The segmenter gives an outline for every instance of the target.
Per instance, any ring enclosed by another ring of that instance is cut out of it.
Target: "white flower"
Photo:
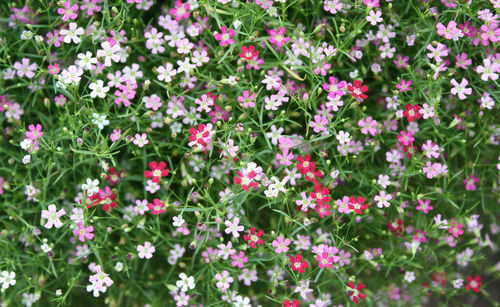
[[[405,273],[404,280],[410,283],[414,281],[415,279],[415,273],[411,271],[408,271]]]
[[[186,292],[189,289],[194,289],[195,287],[194,277],[193,276],[189,276],[189,277],[184,273],[180,273],[179,275],[180,281],[179,279],[176,283],[177,288],[179,288],[182,292]]]
[[[15,279],[16,275],[15,272],[10,272],[10,273],[6,271],[2,271],[0,277],[0,282],[2,285],[2,292],[10,286],[12,286],[16,284],[16,280]]]
[[[99,180],[97,179],[92,180],[91,178],[87,178],[86,180],[86,184],[82,184],[82,189],[83,191],[87,191],[87,195],[90,196],[93,194],[98,192],[99,190]]]
[[[243,297],[239,295],[234,299],[233,304],[233,306],[236,307],[251,307],[250,299],[247,297]]]
[[[42,215],[41,213],[42,218],[46,219],[48,220],[44,227],[48,229],[52,228],[54,226],[59,229],[63,224],[60,220],[60,216],[61,217],[65,214],[65,210],[63,209],[57,211],[55,204],[51,204],[48,206],[48,210],[42,210]]]
[[[115,63],[119,62],[121,58],[119,54],[121,50],[120,45],[116,42],[112,47],[110,43],[110,42],[107,41],[100,44],[102,49],[97,50],[97,57],[100,58],[104,57],[104,64],[107,68],[108,67],[112,65],[111,61],[115,62]]]
[[[40,248],[41,248],[44,253],[48,253],[53,250],[52,249],[46,242],[42,244]]]
[[[123,263],[121,262],[117,262],[115,265],[114,269],[119,272],[121,272],[123,268]]]
[[[82,40],[78,37],[84,34],[84,30],[81,26],[77,28],[77,24],[73,22],[69,24],[69,29],[61,29],[60,31],[60,35],[65,37],[64,38],[64,42],[66,43],[70,43],[72,41],[76,44],[80,43],[81,41]]]
[[[185,220],[183,219],[182,215],[178,215],[178,216],[173,217],[173,222],[174,220],[173,225],[175,227],[180,227],[184,224]]]
[[[152,244],[148,241],[147,240],[144,244],[144,246],[139,244],[137,247],[138,255],[140,259],[144,258],[148,259],[152,257],[154,252],[155,252],[155,247],[151,245]]]
[[[109,120],[106,119],[106,115],[100,115],[96,113],[93,113],[92,116],[93,117],[92,122],[94,124],[101,130],[110,123]]]
[[[31,155],[25,155],[22,160],[23,162],[23,164],[28,164],[31,160]]]
[[[106,93],[109,91],[109,87],[108,86],[104,86],[104,84],[102,80],[98,80],[97,83],[92,82],[89,86],[89,87],[92,91],[89,95],[93,98],[97,97],[104,98],[106,97]]]
[[[78,66],[86,70],[88,70],[92,69],[92,65],[95,64],[93,65],[97,64],[97,58],[92,57],[92,53],[89,51],[88,50],[85,54],[81,53],[78,54],[77,57],[79,59]]]
[[[336,138],[340,143],[341,144],[349,143],[350,141],[350,136],[349,132],[345,132],[341,130],[337,135]]]

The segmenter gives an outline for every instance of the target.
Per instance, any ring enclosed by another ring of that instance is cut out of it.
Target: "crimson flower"
[[[159,182],[161,177],[166,176],[169,174],[169,169],[166,169],[166,165],[164,161],[160,161],[159,165],[156,161],[153,161],[149,163],[149,164],[151,171],[144,171],[144,174],[145,178],[151,178],[152,176],[152,182],[157,183]]]
[[[240,57],[246,60],[252,60],[253,58],[257,58],[259,54],[259,51],[255,51],[255,46],[251,45],[249,46],[242,46],[241,49]]]
[[[264,242],[265,241],[261,238],[264,233],[264,231],[263,230],[259,230],[256,234],[256,227],[251,227],[250,230],[250,234],[248,235],[244,235],[244,240],[246,241],[250,241],[248,245],[252,248],[256,248],[256,244],[262,245]]]
[[[477,293],[480,292],[480,286],[482,285],[481,278],[477,275],[473,278],[469,275],[468,274],[467,281],[470,283],[466,284],[466,289],[469,290],[473,289],[472,290]]]
[[[115,167],[113,167],[109,169],[109,174],[106,175],[105,180],[108,180],[113,187],[117,182],[121,181],[120,180],[123,176],[123,171],[121,171],[117,172]]]
[[[349,203],[348,205],[349,209],[353,210],[356,214],[362,214],[364,209],[365,211],[368,207],[368,205],[367,204],[363,204],[365,199],[361,196],[357,198],[355,197],[350,197],[349,199]]]
[[[315,210],[320,216],[320,218],[324,218],[325,216],[329,216],[331,213],[329,209],[331,207],[329,203],[320,203],[322,204],[318,204],[315,208]]]
[[[361,293],[362,289],[364,289],[365,286],[361,283],[357,286],[351,281],[350,283],[349,281],[347,292],[348,296],[352,299],[354,303],[358,304],[359,302],[359,298],[364,299],[365,299],[366,295],[367,294]]]
[[[402,236],[403,224],[403,220],[399,219],[395,219],[391,221],[393,222],[389,222],[387,225],[390,231],[396,235],[396,236],[400,237]]]
[[[421,115],[422,114],[418,111],[420,110],[420,106],[417,104],[416,103],[413,107],[411,104],[406,104],[405,109],[407,109],[403,112],[403,116],[406,117],[409,122],[415,121],[413,120],[416,119],[420,119]]]
[[[290,258],[291,264],[291,268],[293,271],[297,271],[300,273],[305,273],[305,271],[304,269],[308,267],[308,262],[306,261],[302,262],[303,258],[300,254],[299,254],[294,257],[292,255]]]
[[[148,206],[149,209],[152,210],[153,215],[157,215],[160,214],[165,213],[165,208],[164,210],[165,204],[158,199],[156,199],[158,198],[154,199],[153,203],[149,203]]]
[[[306,174],[308,171],[313,170],[314,172],[315,167],[315,163],[313,160],[311,163],[311,157],[310,155],[306,155],[306,157],[299,156],[298,161],[300,162],[297,164],[297,168],[302,174]]]
[[[329,194],[329,190],[327,187],[323,187],[323,189],[319,184],[315,184],[314,187],[314,192],[310,192],[310,196],[314,199],[316,200],[317,204],[322,205],[324,202],[327,203],[331,200],[331,197],[327,196]]]
[[[368,91],[368,89],[367,85],[363,85],[362,86],[361,81],[357,80],[354,81],[354,86],[350,84],[347,87],[348,90],[351,95],[356,98],[366,99],[368,96],[364,94],[364,93]]]
[[[434,272],[432,276],[432,278],[436,283],[444,285],[446,284],[446,275],[443,271],[443,273],[438,272]]]
[[[247,191],[249,190],[249,186],[256,188],[258,187],[258,182],[254,181],[253,178],[257,176],[256,172],[252,170],[249,174],[245,175],[243,175],[243,173],[239,171],[237,171],[237,176],[234,177],[234,183],[237,184],[241,184],[243,190]]]
[[[289,300],[286,300],[283,302],[283,306],[286,307],[299,307],[301,302],[296,299],[294,299],[291,303]]]

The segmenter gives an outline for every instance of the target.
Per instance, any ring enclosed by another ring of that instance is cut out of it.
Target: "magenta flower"
[[[176,21],[180,21],[180,20],[189,18],[190,14],[189,12],[190,8],[189,2],[184,4],[179,0],[178,0],[176,1],[175,2],[175,7],[170,9],[170,14],[174,16]]]
[[[39,124],[36,125],[36,127],[32,124],[31,123],[28,127],[29,131],[26,131],[25,134],[27,138],[31,140],[35,140],[43,135],[42,128],[43,127]]]
[[[228,31],[227,27],[223,26],[221,28],[221,33],[215,32],[215,36],[214,36],[217,41],[221,41],[219,43],[220,46],[224,46],[228,44],[233,44],[234,42],[235,41],[231,38],[235,35],[235,31],[232,29]]]
[[[429,199],[423,200],[425,199],[420,199],[418,200],[418,204],[416,208],[416,209],[425,213],[426,214],[430,211],[434,209],[434,207],[430,205],[430,201],[431,202]]]
[[[232,261],[231,264],[233,267],[237,267],[241,269],[244,268],[244,264],[248,262],[248,257],[246,257],[244,252],[240,250],[238,254],[232,254],[231,257]]]
[[[281,47],[286,43],[290,41],[290,37],[286,37],[285,34],[286,29],[283,27],[278,28],[280,29],[272,29],[268,30],[268,34],[270,35],[269,42],[278,46],[279,47]]]
[[[274,2],[270,0],[256,0],[255,2],[256,4],[261,6],[263,8],[261,9],[266,9],[266,10],[271,6],[272,6]]]
[[[399,135],[397,135],[397,138],[401,145],[407,146],[411,144],[414,140],[414,138],[412,132],[401,131]]]
[[[476,177],[472,174],[464,180],[465,189],[469,191],[473,191],[477,188],[475,184],[480,182],[480,178]]]
[[[63,8],[58,8],[57,12],[59,13],[57,14],[63,15],[62,20],[65,21],[69,21],[69,19],[72,19],[73,20],[77,18],[78,16],[79,15],[75,12],[78,10],[79,6],[76,4],[70,5],[72,4],[68,1],[65,1],[63,4]]]
[[[396,84],[396,87],[400,90],[398,91],[403,92],[411,90],[411,81],[407,81],[404,79],[402,79],[400,84]]]
[[[79,222],[78,224],[78,228],[75,228],[74,230],[74,234],[78,236],[78,237],[81,242],[85,242],[85,239],[87,239],[91,240],[94,236],[94,234],[92,233],[94,229],[93,226],[83,227],[83,222]]]
[[[276,248],[275,251],[277,253],[285,253],[289,250],[288,245],[290,245],[291,242],[290,239],[286,238],[286,240],[283,236],[279,236],[277,239],[272,242],[272,246]]]
[[[112,134],[110,134],[110,138],[112,142],[114,142],[120,139],[121,137],[121,129],[114,129]]]
[[[468,58],[468,57],[467,53],[463,52],[461,53],[456,55],[456,66],[463,69],[468,69],[468,67],[472,64],[472,60]]]

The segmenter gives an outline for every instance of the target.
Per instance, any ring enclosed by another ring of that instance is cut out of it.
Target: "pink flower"
[[[31,140],[35,140],[43,135],[42,128],[43,127],[39,124],[36,125],[36,127],[32,124],[31,123],[28,127],[29,131],[26,131],[25,134],[27,138]]]
[[[76,4],[70,5],[72,4],[68,1],[66,1],[63,3],[63,7],[65,8],[58,8],[58,11],[57,9],[58,14],[63,15],[62,20],[65,21],[69,21],[69,19],[75,20],[78,16],[79,15],[75,12],[78,10],[79,6]]]
[[[250,92],[248,90],[244,90],[242,94],[243,95],[238,96],[237,98],[238,102],[240,102],[244,108],[253,107],[251,108],[255,107],[255,101],[254,103],[255,97],[255,93],[252,93],[250,96]]]
[[[231,235],[235,238],[237,238],[240,236],[239,232],[241,232],[244,230],[244,226],[240,225],[239,224],[240,219],[237,217],[235,217],[233,221],[234,222],[232,222],[228,220],[225,221],[226,228],[225,231],[226,234],[233,234]]]
[[[365,120],[361,119],[358,122],[358,126],[362,128],[361,132],[366,135],[369,134],[373,136],[374,136],[379,132],[376,128],[376,127],[378,123],[377,121],[373,120],[371,116],[368,116]]]
[[[461,53],[456,55],[456,66],[461,68],[464,69],[468,69],[468,67],[472,64],[472,60],[468,58],[467,57],[467,53],[463,52]]]
[[[121,137],[121,129],[114,129],[112,134],[110,134],[110,138],[112,142],[114,142],[120,139]]]
[[[466,99],[466,95],[471,95],[472,93],[472,89],[470,88],[465,88],[468,84],[468,80],[465,78],[463,78],[460,84],[453,78],[450,83],[454,86],[451,90],[452,95],[458,95],[458,96],[460,100],[464,100]]]
[[[189,18],[190,14],[189,9],[190,11],[190,7],[189,3],[187,3],[183,4],[180,0],[176,0],[175,3],[175,7],[170,9],[170,14],[175,16],[175,20],[178,21]]]
[[[261,6],[263,10],[264,9],[268,9],[271,6],[273,5],[273,1],[269,0],[256,0],[255,2],[256,4]]]
[[[270,35],[269,42],[278,46],[279,47],[281,47],[286,43],[290,41],[290,37],[286,37],[285,34],[286,29],[283,27],[278,28],[280,29],[272,29],[268,30],[268,34]]]
[[[464,36],[463,32],[455,26],[457,26],[457,23],[453,20],[449,22],[447,27],[443,27],[445,26],[441,23],[437,23],[437,32],[439,36],[443,36],[447,39],[456,41],[460,38]]]
[[[399,90],[401,92],[405,92],[411,90],[411,81],[407,81],[404,79],[402,79],[400,84],[396,84],[396,86]]]
[[[473,191],[476,190],[476,186],[475,184],[480,182],[480,178],[476,177],[472,174],[464,180],[465,189],[469,191]]]
[[[244,268],[244,265],[247,261],[248,263],[248,257],[245,257],[245,253],[243,251],[239,251],[239,253],[237,254],[233,254],[232,253],[231,258],[233,260],[231,263],[233,267],[237,267],[241,269]]]
[[[49,73],[49,74],[56,75],[59,73],[60,69],[59,64],[57,63],[53,64],[48,65]]]
[[[420,199],[418,200],[418,204],[416,208],[416,209],[425,213],[426,214],[430,211],[434,209],[434,207],[430,205],[430,201],[431,202],[429,199],[423,200],[425,199]]]
[[[290,239],[286,238],[286,240],[283,236],[279,236],[277,239],[272,242],[272,246],[276,248],[275,251],[277,253],[285,253],[289,250],[288,245],[290,245],[291,242]]]
[[[149,259],[152,258],[153,254],[155,251],[155,247],[151,245],[152,244],[148,241],[146,241],[143,246],[139,244],[137,247],[138,257],[142,259],[143,258]]]
[[[93,226],[83,227],[83,222],[79,222],[78,224],[78,228],[75,228],[74,230],[74,234],[78,236],[80,241],[83,242],[85,242],[85,238],[91,240],[94,236],[94,234],[92,233],[94,229]]]
[[[142,135],[140,134],[135,134],[135,138],[133,141],[134,144],[141,148],[148,144],[149,142],[147,138],[147,137],[146,133],[142,133]]]
[[[314,117],[314,121],[310,121],[309,123],[310,127],[312,127],[315,133],[319,133],[323,131],[327,131],[327,128],[325,127],[329,122],[326,116],[322,115],[315,115]]]
[[[401,145],[408,146],[414,141],[414,138],[412,133],[411,132],[401,131],[399,135],[397,135],[397,138]]]
[[[219,43],[220,46],[224,46],[227,44],[233,44],[234,42],[234,40],[232,38],[235,34],[234,28],[228,31],[227,27],[223,26],[221,28],[221,33],[215,32],[215,34],[214,36],[217,41],[221,41]]]

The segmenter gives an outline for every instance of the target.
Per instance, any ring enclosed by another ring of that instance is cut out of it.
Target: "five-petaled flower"
[[[244,235],[244,240],[246,241],[250,241],[248,245],[252,248],[256,248],[256,244],[262,245],[264,242],[265,241],[261,238],[264,233],[264,231],[262,230],[258,230],[260,231],[256,232],[256,227],[251,227],[250,230],[250,234],[248,235]]]
[[[409,122],[411,122],[415,120],[416,119],[420,119],[421,115],[420,111],[419,113],[420,107],[418,104],[416,104],[412,106],[409,102],[407,105],[406,103],[405,109],[403,113],[403,116],[406,117]]]
[[[357,80],[355,80],[354,83],[354,85],[349,84],[347,85],[347,89],[352,96],[356,98],[366,99],[368,96],[365,94],[364,93],[368,91],[368,86],[366,85],[362,85],[361,81]]]
[[[158,183],[162,177],[168,176],[169,172],[169,168],[166,168],[166,163],[162,161],[161,160],[158,164],[155,160],[149,163],[150,170],[152,171],[144,171],[144,174],[145,178],[152,178],[152,182],[154,183]]]
[[[290,256],[291,265],[291,269],[294,271],[298,271],[300,273],[305,273],[305,271],[304,269],[308,267],[308,263],[307,261],[303,261],[302,263],[303,258],[302,255],[299,254],[294,257],[295,256]]]
[[[480,276],[476,275],[473,279],[472,276],[468,275],[467,279],[468,283],[467,285],[466,283],[466,289],[469,290],[473,289],[472,290],[477,293],[480,292],[480,287],[482,284]]]
[[[48,210],[42,210],[42,215],[41,213],[42,218],[44,218],[48,220],[44,227],[48,229],[52,228],[53,226],[57,228],[59,228],[64,224],[60,221],[60,217],[61,217],[65,214],[65,210],[63,209],[57,211],[55,204],[51,204],[48,206]]]
[[[364,285],[361,283],[356,286],[351,280],[348,284],[347,293],[350,298],[351,296],[352,301],[357,304],[359,303],[359,298],[364,299],[365,299],[366,295],[367,294],[361,293],[362,289],[364,289]]]
[[[156,198],[156,199],[153,200],[153,203],[149,203],[148,206],[148,207],[154,215],[156,215],[161,214],[166,212],[165,208],[165,203]]]
[[[83,222],[79,222],[77,225],[78,227],[74,229],[74,234],[78,236],[78,238],[81,242],[85,242],[85,239],[87,239],[91,240],[94,236],[94,234],[92,233],[94,229],[92,225],[87,227],[85,227],[83,226]]]

